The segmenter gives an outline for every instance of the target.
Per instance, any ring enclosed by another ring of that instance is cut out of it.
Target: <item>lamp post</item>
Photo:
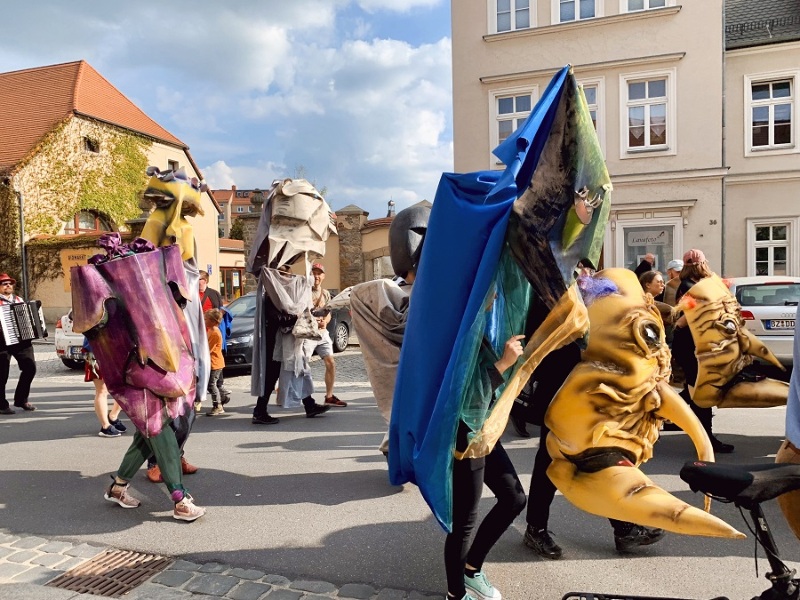
[[[23,297],[25,301],[29,300],[27,265],[25,245],[24,201],[23,196],[20,191],[14,190],[18,202],[19,216],[20,240],[21,271],[21,275],[23,287]]]

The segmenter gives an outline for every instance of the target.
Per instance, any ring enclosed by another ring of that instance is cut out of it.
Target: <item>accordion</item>
[[[5,303],[0,304],[0,329],[2,329],[2,341],[6,346],[15,344],[25,341],[47,337],[47,331],[41,308],[41,301],[36,301],[13,303],[9,304]]]

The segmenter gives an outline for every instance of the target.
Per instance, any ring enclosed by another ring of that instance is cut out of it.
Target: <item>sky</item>
[[[401,209],[434,196],[441,173],[453,169],[450,3],[446,0],[190,0],[117,2],[106,0],[3,0],[3,35],[0,44],[0,73],[83,59],[163,127],[185,142],[211,189],[236,187],[240,189],[267,188],[275,178],[303,176],[324,191],[333,210],[355,203],[376,218],[385,217],[390,198]]]

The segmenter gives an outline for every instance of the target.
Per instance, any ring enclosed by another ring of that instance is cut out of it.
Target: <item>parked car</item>
[[[252,363],[254,320],[256,308],[256,293],[249,293],[231,302],[225,307],[232,314],[231,333],[227,342],[227,349],[224,353],[226,368],[249,368]],[[332,339],[334,353],[342,352],[347,347],[351,329],[351,316],[349,306],[332,310],[332,317],[327,329]]]
[[[800,277],[766,276],[730,278],[730,289],[741,306],[741,313],[744,320],[746,329],[756,336],[769,348],[782,364],[791,367],[793,362],[793,345],[795,324],[800,296]]]
[[[73,333],[73,324],[71,311],[57,320],[55,327],[55,345],[57,356],[60,358],[64,365],[71,369],[80,370],[84,369],[83,334]]]

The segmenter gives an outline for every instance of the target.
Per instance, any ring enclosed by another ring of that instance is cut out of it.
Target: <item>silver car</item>
[[[800,277],[771,276],[730,278],[730,289],[741,306],[741,311],[746,329],[765,343],[782,364],[792,367],[793,359],[793,346],[795,323],[800,295]]]

